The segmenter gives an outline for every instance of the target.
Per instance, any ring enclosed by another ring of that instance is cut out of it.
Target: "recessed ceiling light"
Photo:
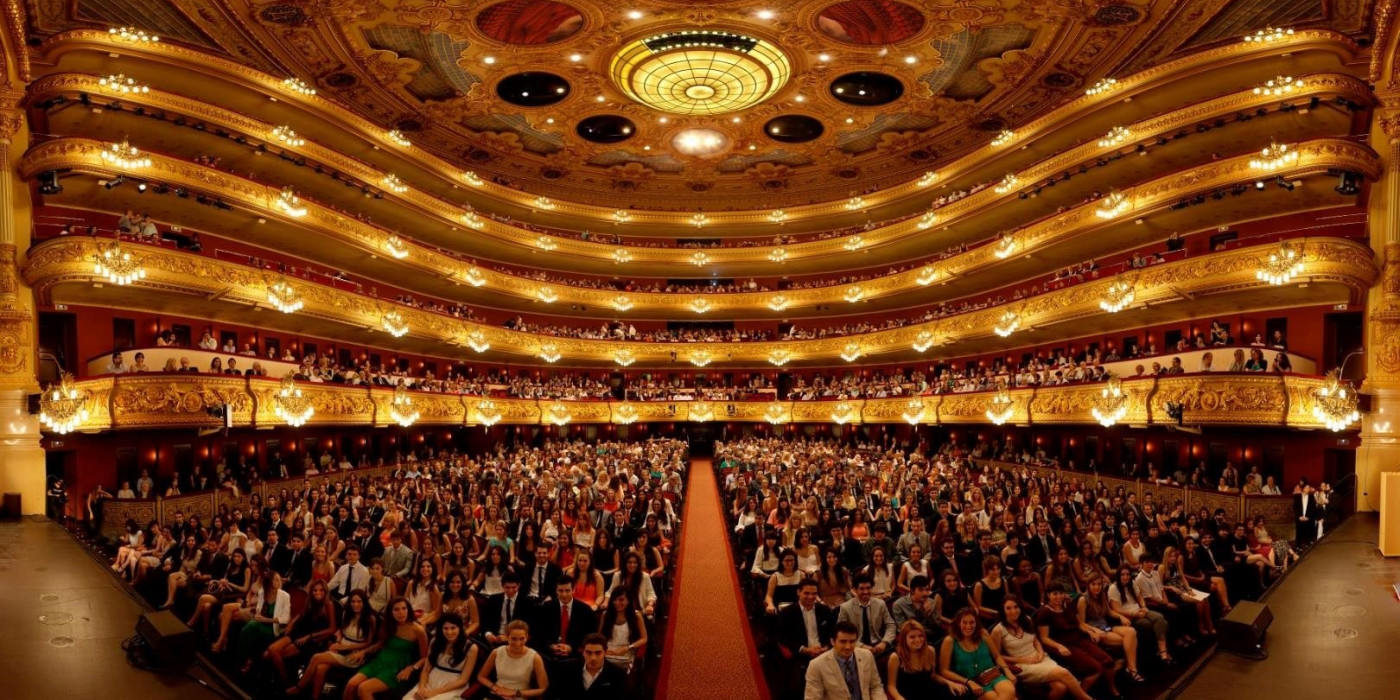
[[[665,124],[669,122],[669,121],[668,117],[663,116],[658,119],[659,123]]]
[[[850,124],[854,123],[854,119],[850,117],[845,118],[845,123]]]
[[[483,62],[488,65],[492,65],[496,62],[496,58],[493,56],[486,56],[483,58]]]
[[[915,64],[917,61],[917,57],[912,55],[904,57],[904,62],[907,64]]]
[[[749,149],[751,151],[756,150],[756,145],[752,144],[751,143],[748,147],[748,151]]]
[[[805,102],[806,97],[802,95],[798,95],[795,97],[795,101],[800,103]]]
[[[597,97],[596,95],[595,101],[600,102],[604,102],[606,98],[602,95],[598,95]]]
[[[627,14],[628,19],[635,20],[639,20],[644,16],[642,12],[637,10],[630,10]]]
[[[762,20],[771,20],[775,15],[774,11],[766,9],[762,9],[764,10],[759,10],[756,14],[757,17]]]
[[[830,61],[831,57],[828,53],[822,53],[818,55],[818,60],[822,62],[826,62]]]
[[[546,124],[551,124],[555,123],[555,119],[551,117],[546,119]]]
[[[741,122],[741,118],[739,116],[735,116],[730,120],[734,123],[739,123]]]
[[[582,60],[583,56],[577,53],[569,55],[569,60],[572,62],[578,62]]]
[[[649,145],[647,145],[643,147],[644,152],[645,151],[647,151],[651,150],[651,146]]]
[[[566,92],[566,88],[562,86],[558,86],[560,87],[556,87],[555,92],[558,94],[563,94]]]

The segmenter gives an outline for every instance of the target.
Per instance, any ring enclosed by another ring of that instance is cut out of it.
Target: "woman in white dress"
[[[1092,700],[1074,676],[1045,652],[1029,619],[1023,614],[1019,600],[1014,596],[1007,596],[1001,607],[1001,621],[994,627],[990,636],[993,646],[1016,673],[1016,680],[1025,684],[1050,685],[1050,697],[1060,697],[1067,692],[1078,700]]]
[[[509,623],[506,630],[507,644],[497,648],[490,654],[476,679],[487,689],[490,698],[529,698],[542,696],[548,690],[548,680],[542,657],[534,650],[528,647],[529,627],[524,621],[516,620]]]
[[[421,669],[418,683],[404,695],[404,700],[451,700],[458,697],[470,682],[470,672],[474,668],[479,646],[470,644],[464,631],[462,618],[454,612],[443,613],[437,635],[430,649],[429,655],[415,664]]]

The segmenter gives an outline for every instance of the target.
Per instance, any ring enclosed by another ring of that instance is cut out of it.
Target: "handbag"
[[[984,687],[988,685],[992,681],[1002,674],[1001,668],[994,666],[978,674],[974,679],[977,684]]]

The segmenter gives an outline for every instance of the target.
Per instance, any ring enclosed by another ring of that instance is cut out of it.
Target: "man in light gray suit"
[[[896,638],[897,631],[895,623],[884,601],[873,596],[873,580],[867,575],[859,575],[854,579],[856,596],[842,604],[839,609],[838,622],[848,622],[854,626],[857,631],[857,643],[861,648],[870,650],[875,656],[883,655],[893,644]]]
[[[850,622],[840,621],[836,626],[831,649],[814,658],[809,665],[806,674],[804,700],[886,700],[886,695],[878,673],[874,656],[868,649],[857,647],[858,628]]]

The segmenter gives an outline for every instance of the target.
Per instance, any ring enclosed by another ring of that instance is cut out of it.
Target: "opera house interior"
[[[1400,622],[1400,0],[3,0],[0,42],[0,615],[8,697],[703,700],[1218,699],[1392,694],[1400,673],[1389,658]]]

